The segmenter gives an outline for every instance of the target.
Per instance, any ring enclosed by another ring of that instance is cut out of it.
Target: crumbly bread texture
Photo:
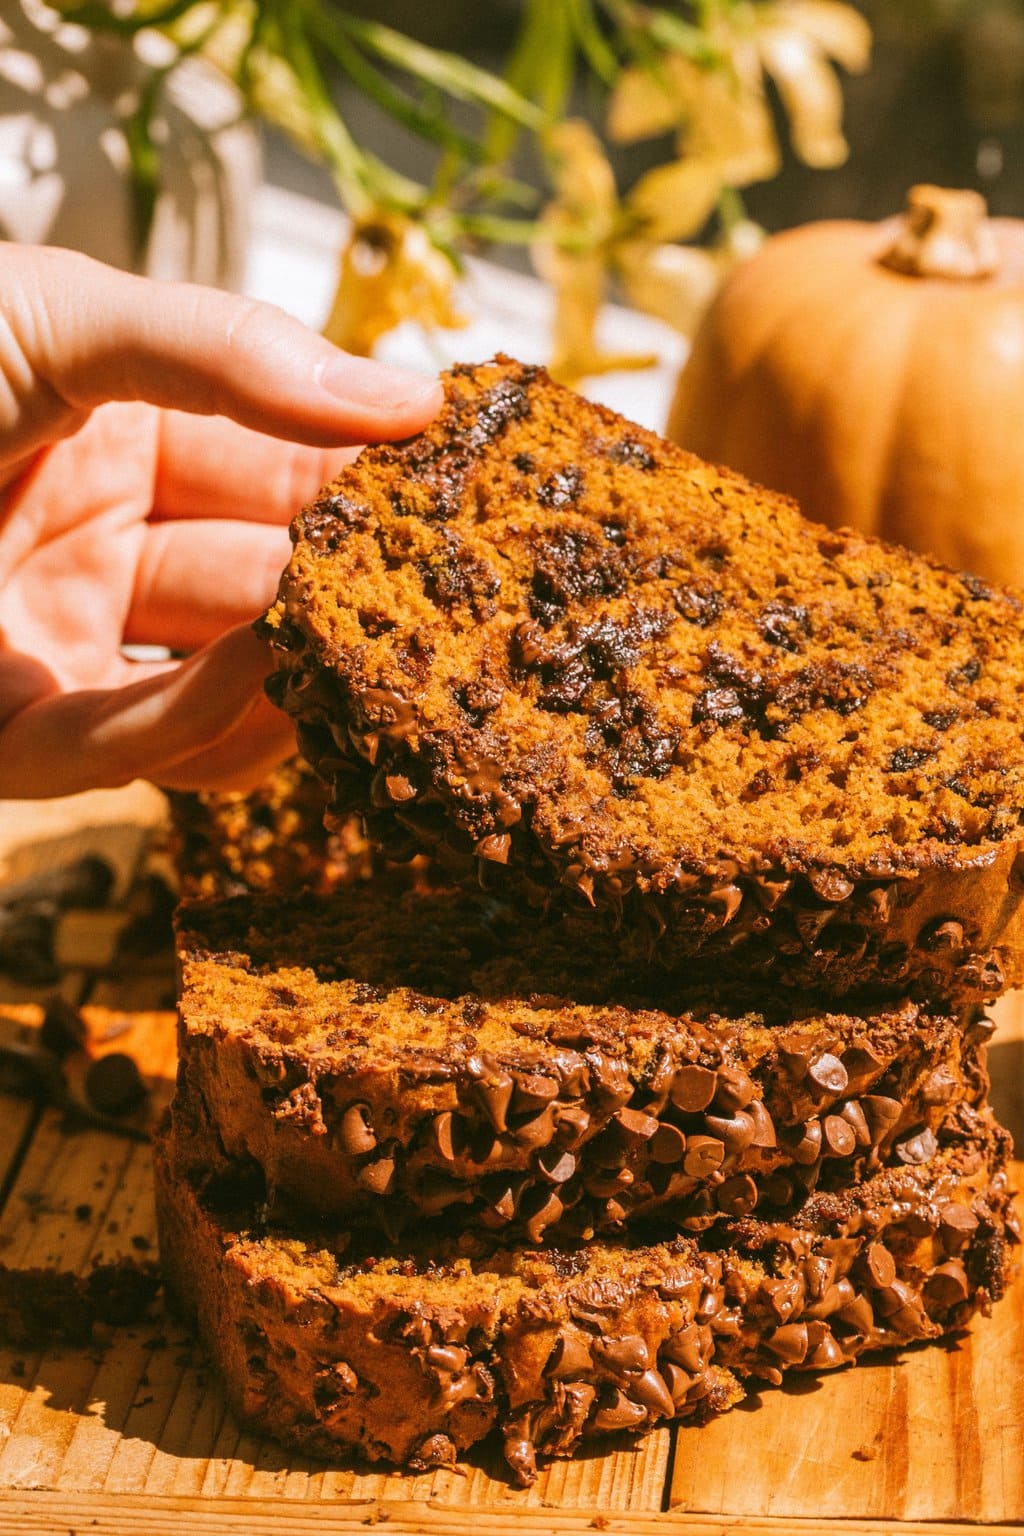
[[[281,765],[259,787],[247,793],[168,793],[173,831],[172,854],[185,895],[215,897],[251,891],[317,891],[323,894],[372,875],[373,857],[356,815],[341,819],[330,833],[323,822],[328,792],[309,766],[297,757]]]
[[[468,1234],[458,1241],[410,1244],[383,1254],[322,1226],[277,1232],[260,1224],[238,1167],[202,1186],[192,1182],[173,1135],[157,1147],[156,1184],[164,1263],[171,1292],[194,1317],[234,1409],[248,1423],[308,1452],[329,1456],[348,1451],[416,1467],[444,1463],[494,1429],[502,1435],[509,1467],[522,1484],[533,1480],[537,1456],[569,1456],[582,1440],[611,1431],[639,1431],[675,1419],[705,1419],[743,1399],[747,1386],[781,1382],[783,1371],[834,1369],[870,1350],[939,1337],[1001,1295],[1013,1232],[1004,1171],[1006,1139],[987,1116],[961,1109],[962,1133],[923,1167],[888,1170],[841,1194],[816,1193],[786,1222],[737,1219],[703,1240],[600,1242],[556,1248],[502,1248]]]
[[[324,901],[245,898],[179,908],[177,934],[181,989],[177,1120],[208,1112],[229,1155],[258,1162],[270,1190],[331,1219],[381,1223],[391,1234],[424,1217],[521,1236],[531,1242],[614,1230],[655,1210],[694,1232],[730,1216],[791,1209],[813,1188],[844,1185],[890,1161],[912,1166],[933,1155],[952,1102],[984,1098],[984,1042],[992,1026],[969,1010],[952,1017],[903,1000],[855,1013],[756,997],[696,1001],[688,1010],[666,1009],[650,986],[659,979],[593,954],[568,921],[539,928],[495,901],[452,891],[404,892],[380,883]]]
[[[1024,885],[1018,869],[1024,796],[1024,631],[1018,598],[861,535],[812,525],[789,502],[702,461],[551,382],[542,370],[501,359],[448,374],[446,409],[418,438],[366,450],[295,522],[293,556],[262,630],[282,652],[270,695],[300,721],[300,748],[333,789],[333,814],[366,810],[370,838],[396,857],[420,848],[520,880],[538,901],[560,893],[624,918],[627,934],[670,958],[701,954],[715,971],[722,953],[783,983],[824,985],[837,993],[862,984],[981,998],[1024,980]]]

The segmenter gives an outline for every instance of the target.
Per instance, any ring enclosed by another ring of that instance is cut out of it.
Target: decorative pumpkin
[[[842,221],[812,224],[775,237],[730,275],[701,323],[671,409],[667,432],[676,442],[797,499],[809,515],[835,525],[852,526],[932,553],[948,564],[988,577],[1024,583],[1024,221],[986,218],[985,202],[976,193],[921,186],[911,189],[905,215],[878,225]]]

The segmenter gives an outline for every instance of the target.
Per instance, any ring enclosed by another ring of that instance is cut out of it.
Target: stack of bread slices
[[[300,750],[329,788],[328,820],[345,827],[356,811],[381,862],[429,855],[429,877],[386,868],[350,890],[192,900],[179,909],[181,1064],[170,1124],[156,1151],[163,1259],[170,1289],[194,1316],[235,1408],[248,1422],[306,1450],[434,1466],[496,1430],[518,1480],[594,1435],[713,1416],[788,1371],[820,1371],[959,1328],[1001,1294],[1016,1233],[1007,1181],[1008,1139],[986,1104],[984,1003],[1024,978],[1024,620],[1016,598],[877,542],[811,525],[788,503],[553,385],[542,371],[500,359],[450,374],[444,413],[416,440],[368,450],[296,520],[294,555],[262,628],[280,654],[271,696],[297,719]]]

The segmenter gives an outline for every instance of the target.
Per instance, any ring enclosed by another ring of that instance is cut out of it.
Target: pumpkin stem
[[[898,272],[914,276],[960,279],[975,279],[991,275],[997,267],[998,255],[991,228],[987,221],[987,206],[983,197],[974,191],[945,189],[934,185],[921,184],[910,188],[894,242],[879,258],[882,264]]]

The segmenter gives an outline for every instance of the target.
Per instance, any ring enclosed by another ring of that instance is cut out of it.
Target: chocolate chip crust
[[[434,1217],[528,1240],[592,1236],[655,1212],[697,1232],[729,1216],[790,1210],[813,1189],[843,1186],[888,1162],[918,1164],[933,1154],[951,1103],[984,1095],[983,1045],[991,1026],[969,1013],[948,1017],[907,1001],[847,1013],[760,998],[702,1000],[685,1012],[660,1006],[649,975],[591,953],[569,922],[538,928],[495,901],[448,891],[402,892],[381,883],[327,901],[255,899],[185,904],[176,917],[182,989],[177,1123],[208,1113],[229,1156],[257,1162],[269,1188],[332,1220],[381,1223],[392,1235],[409,1222]]]
[[[333,789],[335,814],[364,810],[371,838],[397,857],[417,847],[518,879],[538,901],[560,896],[610,913],[669,963],[701,955],[714,973],[722,953],[785,984],[827,986],[835,995],[860,985],[982,999],[1024,979],[1024,891],[1018,869],[1024,796],[1024,643],[1019,600],[880,542],[807,523],[790,503],[707,464],[550,382],[543,372],[502,359],[448,375],[446,410],[419,438],[368,450],[296,520],[294,554],[262,630],[282,652],[270,695],[299,720],[302,750]]]
[[[256,1227],[237,1167],[202,1190],[191,1182],[172,1136],[157,1147],[156,1180],[162,1250],[169,1287],[197,1322],[235,1410],[253,1426],[321,1456],[350,1450],[415,1467],[446,1462],[494,1429],[502,1434],[509,1467],[522,1484],[534,1479],[536,1455],[569,1456],[583,1439],[614,1430],[640,1431],[671,1418],[703,1420],[741,1400],[747,1383],[779,1383],[785,1370],[833,1369],[874,1348],[899,1346],[958,1328],[1002,1293],[1013,1231],[1005,1181],[1006,1138],[985,1114],[969,1116],[960,1136],[923,1167],[889,1170],[841,1196],[814,1194],[788,1223],[732,1222],[718,1234],[714,1249],[683,1236],[663,1243],[607,1242],[543,1250],[497,1248],[469,1235],[454,1243],[416,1244],[382,1257],[322,1228],[284,1235]]]

